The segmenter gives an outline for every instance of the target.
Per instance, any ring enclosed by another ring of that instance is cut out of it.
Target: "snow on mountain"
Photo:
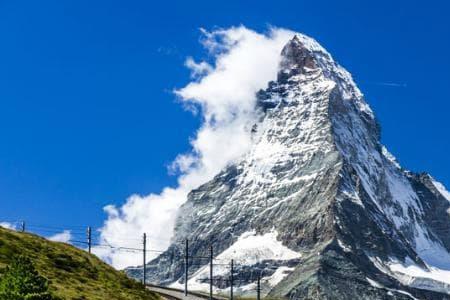
[[[258,117],[251,130],[251,147],[239,162],[229,165],[210,181],[191,192],[179,211],[172,243],[167,251],[148,264],[150,281],[175,286],[183,283],[183,244],[185,239],[189,239],[192,256],[207,256],[211,244],[214,248],[215,259],[220,261],[239,260],[235,274],[239,280],[235,290],[245,295],[251,294],[258,275],[263,278],[263,293],[270,296],[297,299],[450,299],[448,280],[442,278],[450,273],[449,193],[427,174],[417,174],[404,170],[380,142],[380,127],[373,113],[349,73],[335,62],[329,53],[314,40],[298,33],[282,49],[277,80],[268,83],[267,89],[258,92],[255,110]],[[208,263],[191,264],[188,285],[194,289],[207,290]],[[214,274],[214,291],[226,292],[229,288],[227,268],[218,266]],[[129,275],[140,277],[139,270],[129,269]]]
[[[254,231],[250,231],[242,234],[233,245],[215,257],[215,260],[221,263],[214,268],[214,276],[228,276],[230,271],[228,263],[233,259],[236,264],[253,266],[267,260],[275,260],[286,261],[300,258],[301,254],[293,251],[282,244],[277,238],[278,233],[274,231],[259,235]],[[196,290],[209,290],[209,285],[207,281],[209,275],[209,266],[205,265],[193,274],[188,282],[190,288]],[[293,268],[285,267],[279,267],[272,275],[261,279],[263,282],[267,281],[270,285],[274,285],[281,281]],[[249,290],[253,290],[254,282],[249,285],[240,287],[242,291]],[[183,288],[182,284],[176,282],[170,287]],[[224,289],[216,288],[216,292],[224,292]]]
[[[388,160],[394,165],[398,168],[401,169],[401,167],[396,158],[389,152],[385,146],[382,146],[382,153],[384,157]]]
[[[232,258],[240,263],[248,265],[253,265],[264,260],[288,260],[298,258],[302,255],[301,254],[293,251],[282,244],[277,238],[278,233],[275,231],[269,232],[262,235],[257,235],[255,231],[250,231],[242,234],[233,245],[218,255],[216,259],[229,262]]]
[[[441,183],[433,179],[432,180],[433,184],[438,191],[449,201],[450,201],[450,192],[448,192],[444,185]]]

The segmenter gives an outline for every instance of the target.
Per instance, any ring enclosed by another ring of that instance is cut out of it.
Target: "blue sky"
[[[0,218],[4,220],[27,220],[35,224],[100,226],[105,217],[102,207],[107,204],[122,204],[130,194],[159,192],[163,187],[176,184],[176,177],[168,175],[167,168],[176,155],[190,150],[189,143],[200,123],[199,117],[183,109],[171,91],[189,82],[189,71],[183,66],[187,56],[200,58],[206,55],[199,42],[199,27],[211,29],[242,24],[257,31],[265,31],[269,25],[282,27],[305,33],[315,38],[353,75],[381,123],[383,141],[404,167],[417,171],[426,171],[450,187],[449,133],[450,29],[447,13],[450,7],[442,1],[419,1],[376,1],[371,4],[358,1],[224,1],[127,1],[0,1]],[[382,82],[407,84],[403,87],[385,86]]]

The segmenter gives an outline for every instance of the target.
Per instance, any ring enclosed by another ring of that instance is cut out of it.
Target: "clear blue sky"
[[[166,167],[177,154],[189,150],[189,142],[199,124],[199,119],[183,109],[170,91],[189,81],[189,71],[182,66],[186,56],[200,57],[205,54],[198,43],[200,26],[209,29],[241,24],[260,31],[272,25],[303,32],[315,38],[331,52],[336,59],[352,73],[381,122],[383,141],[404,166],[415,171],[428,171],[450,188],[450,142],[449,138],[450,86],[450,22],[448,16],[450,5],[443,1],[369,1],[289,1],[219,1],[178,1],[0,1],[0,220],[27,220],[34,223],[61,225],[100,225],[104,219],[103,206],[111,203],[122,204],[131,193],[149,194],[174,183],[176,178],[168,175]],[[377,85],[377,82],[407,83],[407,88]]]

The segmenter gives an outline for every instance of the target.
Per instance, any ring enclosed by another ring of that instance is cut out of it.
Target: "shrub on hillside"
[[[5,300],[55,300],[55,299],[48,290],[48,283],[47,279],[40,275],[36,270],[31,260],[25,256],[16,256],[12,261],[1,278],[0,279],[0,299]]]

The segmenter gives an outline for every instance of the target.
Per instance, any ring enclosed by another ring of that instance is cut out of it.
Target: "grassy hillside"
[[[15,254],[24,254],[30,257],[39,273],[49,279],[50,285],[50,290],[56,295],[63,299],[78,300],[86,299],[91,300],[119,299],[123,300],[140,299],[150,300],[159,299],[156,295],[145,290],[141,284],[127,278],[123,273],[116,270],[104,263],[96,257],[72,246],[62,243],[52,242],[32,234],[15,232],[0,227],[0,276]]]

